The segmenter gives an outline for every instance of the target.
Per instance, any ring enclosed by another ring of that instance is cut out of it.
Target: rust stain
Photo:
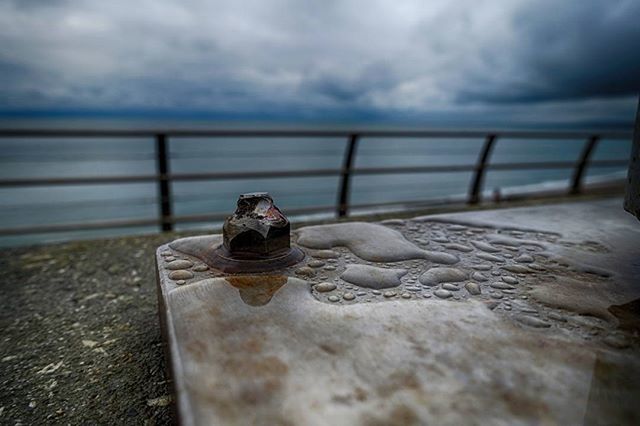
[[[395,393],[402,390],[407,390],[416,391],[421,389],[421,385],[414,372],[407,372],[397,371],[390,375],[388,381],[377,388],[378,395],[384,398],[388,398]]]
[[[261,340],[262,339],[253,338],[249,338],[251,339],[246,340],[243,344],[242,350],[252,353],[258,353],[262,351],[263,344]]]
[[[286,374],[288,371],[288,366],[278,358],[274,356],[266,356],[253,359],[241,358],[240,356],[237,358],[231,358],[224,362],[224,368],[236,378],[249,378],[254,379],[262,377],[275,376],[280,376]]]
[[[363,424],[369,426],[408,426],[425,424],[419,420],[420,419],[416,412],[410,407],[404,404],[400,404],[395,406],[387,416],[383,417],[374,417],[368,414],[365,418]]]
[[[356,387],[354,391],[354,394],[357,400],[361,402],[365,401],[366,400],[368,396],[367,392],[363,389],[359,387]]]
[[[263,306],[270,302],[273,296],[287,281],[287,277],[280,275],[253,275],[251,276],[228,276],[224,279],[234,287],[238,289],[240,294],[240,298],[248,305],[253,306]]]
[[[186,346],[186,350],[193,358],[195,361],[199,362],[203,361],[206,357],[206,351],[207,353],[206,347],[201,341],[196,340],[194,341],[190,341]]]

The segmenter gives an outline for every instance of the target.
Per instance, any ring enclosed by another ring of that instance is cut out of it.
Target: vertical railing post
[[[156,161],[159,207],[159,211],[162,231],[172,231],[173,227],[172,216],[172,204],[171,191],[169,177],[169,166],[168,143],[166,134],[156,134]]]
[[[351,173],[356,154],[357,144],[359,138],[359,134],[351,134],[348,140],[343,160],[343,166],[341,170],[340,181],[340,185],[336,209],[337,217],[344,217],[348,215],[349,203]]]
[[[593,135],[586,141],[581,154],[577,162],[573,173],[572,182],[569,193],[573,195],[579,194],[582,190],[582,180],[592,153],[596,147],[600,137],[596,135]]]
[[[467,203],[470,204],[477,204],[480,200],[480,194],[482,190],[484,177],[487,163],[491,154],[494,145],[498,135],[492,134],[488,134],[477,161],[475,171],[472,182],[470,186]]]

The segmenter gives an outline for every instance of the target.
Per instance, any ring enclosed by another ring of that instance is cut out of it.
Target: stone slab
[[[220,236],[181,239],[157,249],[160,310],[170,354],[180,419],[183,424],[308,424],[637,424],[640,420],[637,404],[640,393],[640,227],[633,217],[623,212],[620,200],[430,216],[375,224],[347,223],[300,228],[293,236],[308,256],[301,264],[270,275],[230,276],[208,268],[197,256],[220,243]]]

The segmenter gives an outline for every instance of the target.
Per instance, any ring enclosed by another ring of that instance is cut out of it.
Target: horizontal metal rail
[[[163,175],[137,175],[49,178],[0,179],[0,187],[75,185],[90,185],[155,182],[159,176],[170,181],[242,180],[268,178],[320,177],[329,176],[340,176],[346,169],[312,169],[306,170],[243,172],[201,173],[183,173]],[[472,165],[445,165],[443,166],[388,167],[350,168],[350,175],[418,174],[424,173],[469,172],[478,171],[480,167]],[[515,162],[511,163],[498,163],[486,165],[484,169],[505,171],[512,170],[561,169],[569,169],[575,166],[574,162]],[[608,167],[623,166],[627,164],[627,160],[599,160],[589,162],[589,167]]]
[[[350,208],[367,208],[386,205],[424,205],[424,200],[411,200],[402,202],[350,205],[350,181],[354,175],[370,175],[473,172],[467,203],[480,203],[484,176],[488,170],[502,171],[517,170],[574,169],[570,190],[571,195],[580,193],[587,167],[615,167],[627,164],[627,160],[589,160],[598,142],[603,139],[631,140],[631,132],[534,131],[522,130],[490,131],[478,130],[374,130],[368,129],[350,130],[269,129],[256,130],[242,129],[147,129],[125,130],[75,129],[0,129],[0,138],[154,138],[156,143],[155,160],[156,174],[101,176],[17,178],[0,179],[0,188],[65,185],[100,185],[150,183],[157,184],[159,218],[111,220],[107,221],[0,228],[0,235],[14,235],[130,227],[158,226],[164,231],[171,231],[176,223],[191,223],[221,220],[229,213],[177,216],[173,214],[172,182],[189,181],[232,180],[321,177],[333,176],[340,177],[336,206],[316,206],[297,209],[288,209],[288,214],[292,215],[334,211],[340,217],[348,215]],[[169,147],[170,140],[201,137],[284,138],[347,138],[342,168],[188,173],[171,173]],[[358,142],[366,138],[436,138],[459,139],[484,138],[485,144],[476,164],[390,167],[355,167]],[[575,162],[559,161],[491,163],[490,158],[493,147],[499,139],[521,139],[562,141],[580,139],[587,140],[579,159]]]
[[[500,138],[533,139],[587,139],[595,134],[590,131],[553,131],[519,130],[492,131],[482,130],[450,130],[444,129],[422,130],[409,130],[405,129],[391,130],[374,130],[360,129],[338,130],[266,129],[258,130],[236,129],[146,129],[124,130],[97,129],[0,129],[0,137],[17,137],[52,138],[61,137],[112,138],[131,137],[135,138],[154,137],[160,133],[172,138],[181,137],[252,137],[259,138],[292,137],[308,138],[321,137],[346,138],[354,134],[362,138],[384,138],[391,137],[414,138],[483,138],[488,134],[493,134]],[[623,131],[601,131],[595,133],[602,139],[631,139],[631,133]]]

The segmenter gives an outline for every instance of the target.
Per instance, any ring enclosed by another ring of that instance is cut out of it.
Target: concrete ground
[[[0,253],[0,329],[2,333],[0,349],[0,424],[138,424],[157,425],[172,424],[174,419],[171,386],[167,376],[158,319],[153,257],[157,246],[174,238],[174,236],[156,236],[67,243],[58,245],[5,250]]]

